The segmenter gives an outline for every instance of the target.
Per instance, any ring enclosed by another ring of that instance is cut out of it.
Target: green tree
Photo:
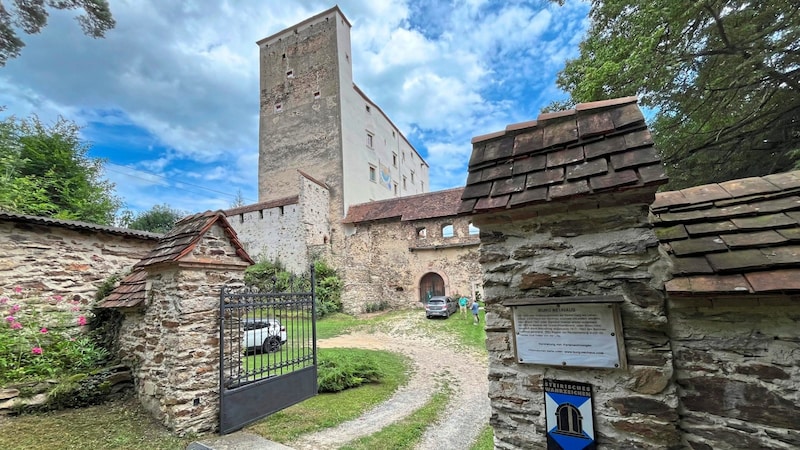
[[[791,170],[800,159],[800,45],[800,11],[795,0],[705,0],[688,2],[640,0],[592,0],[590,30],[580,46],[580,56],[568,62],[558,77],[557,84],[571,95],[569,104],[633,95],[639,96],[641,105],[654,111],[651,127],[657,147],[661,150],[673,188]],[[555,103],[547,109],[564,108],[564,103]]]
[[[156,233],[166,233],[172,229],[177,221],[188,214],[186,212],[172,208],[166,204],[154,206],[149,210],[136,214],[126,211],[122,214],[121,220],[121,224],[127,228]]]
[[[79,127],[73,122],[60,118],[49,128],[36,117],[19,120],[11,116],[0,123],[0,196],[0,209],[13,212],[110,225],[121,202],[114,194],[114,185],[102,178],[103,160],[88,157],[89,145],[79,139]]]
[[[21,29],[25,34],[36,34],[47,25],[48,9],[69,10],[82,9],[86,13],[76,18],[86,35],[96,38],[103,37],[106,31],[113,28],[115,24],[107,0],[38,0],[32,1],[14,0],[10,9],[5,8],[4,2],[0,1],[0,66],[4,66],[7,60],[18,56],[25,44],[18,35],[15,28]]]

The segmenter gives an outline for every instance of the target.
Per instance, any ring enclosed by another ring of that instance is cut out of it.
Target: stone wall
[[[394,308],[419,307],[419,281],[426,273],[433,272],[440,274],[445,281],[446,294],[451,295],[455,293],[471,295],[474,284],[480,284],[481,268],[478,259],[478,236],[469,234],[469,220],[463,217],[449,217],[445,218],[403,222],[399,220],[385,221],[358,224],[346,239],[348,264],[344,269],[345,283],[342,303],[346,311],[354,313],[363,312],[366,305],[384,300]],[[440,232],[444,224],[453,224],[455,236],[444,238]],[[424,237],[420,236],[419,230],[426,229]]]
[[[682,405],[680,426],[690,447],[697,450],[754,448],[793,449],[800,447],[800,368],[797,363],[800,347],[798,332],[800,328],[800,305],[797,298],[771,297],[739,299],[670,299],[669,316],[673,350],[675,355],[676,378],[679,385]]]
[[[63,221],[36,218],[35,220],[0,220],[0,293],[12,297],[14,288],[20,286],[31,304],[49,304],[38,300],[61,296],[65,301],[76,302],[82,310],[90,309],[97,289],[109,276],[126,272],[140,259],[155,246],[158,239],[157,235],[136,232],[122,233],[101,226]]]
[[[673,356],[669,341],[663,281],[668,269],[660,257],[657,240],[647,221],[648,206],[637,204],[599,209],[578,209],[566,201],[552,214],[542,211],[530,214],[529,219],[493,221],[476,217],[475,221],[481,228],[480,260],[483,266],[486,307],[487,347],[489,351],[489,376],[492,411],[491,423],[495,432],[495,447],[501,449],[546,448],[546,432],[542,384],[544,378],[590,383],[594,390],[595,428],[598,445],[604,448],[626,448],[649,449],[682,448],[678,426],[678,394],[675,384],[670,381],[673,375]],[[621,312],[628,366],[627,370],[565,368],[517,363],[513,349],[512,310],[501,303],[507,300],[535,297],[588,296],[624,296]]]
[[[190,255],[176,263],[148,266],[147,299],[144,308],[126,312],[120,335],[126,337],[121,341],[120,357],[133,368],[137,395],[143,406],[170,429],[180,434],[212,431],[218,426],[219,404],[219,327],[218,323],[220,292],[222,285],[240,283],[246,264],[239,258],[219,225],[213,225]]]

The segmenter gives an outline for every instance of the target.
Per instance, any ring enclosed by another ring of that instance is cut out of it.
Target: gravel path
[[[490,411],[487,376],[487,357],[471,349],[458,348],[454,340],[449,342],[439,337],[426,336],[419,322],[427,319],[409,315],[380,331],[366,332],[361,331],[317,342],[320,348],[344,347],[387,350],[405,354],[412,360],[414,371],[406,385],[402,387],[386,402],[367,412],[358,418],[335,427],[304,436],[289,445],[297,449],[333,449],[362,436],[370,435],[410,414],[425,404],[437,389],[437,380],[449,380],[452,391],[450,401],[440,423],[429,426],[417,448],[421,450],[434,449],[468,449],[489,419]],[[457,315],[447,320],[460,320]]]

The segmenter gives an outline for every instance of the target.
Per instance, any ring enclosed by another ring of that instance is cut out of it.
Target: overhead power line
[[[110,171],[141,180],[146,181],[152,181],[152,179],[147,178],[127,172],[128,171],[133,171],[164,180],[172,188],[177,189],[196,194],[200,192],[191,189],[187,189],[174,184],[179,184],[188,186],[232,198],[233,200],[237,199],[238,195],[212,189],[206,187],[182,181],[176,181],[170,178],[140,169],[133,169],[129,167],[106,161],[105,166],[113,166],[127,170],[125,171],[119,170],[115,170],[110,167],[105,167]],[[246,198],[242,199],[247,203],[256,203],[256,201]]]

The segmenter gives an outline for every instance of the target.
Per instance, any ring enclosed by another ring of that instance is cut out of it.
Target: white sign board
[[[608,303],[567,303],[557,304],[522,305],[513,307],[516,355],[520,363],[583,367],[614,368],[624,367],[624,353],[621,349],[620,329],[616,306]]]

